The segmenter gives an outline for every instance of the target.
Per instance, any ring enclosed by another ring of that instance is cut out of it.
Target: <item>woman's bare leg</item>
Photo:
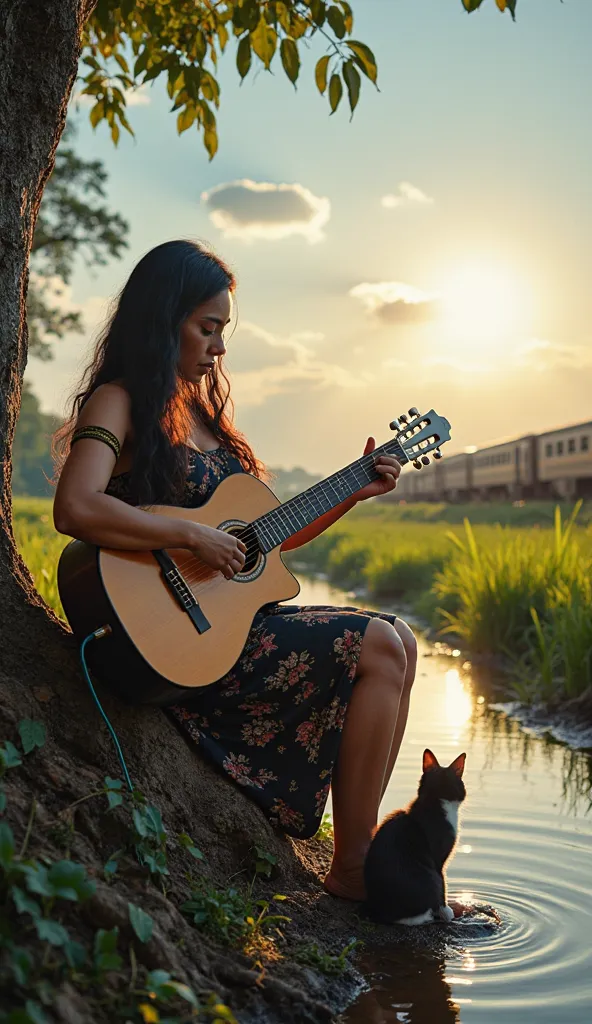
[[[407,665],[403,690],[401,696],[396,724],[390,753],[385,772],[381,797],[384,795],[399,753],[407,722],[410,702],[411,689],[415,678],[417,662],[417,644],[413,632],[405,621],[397,618],[394,624],[395,629],[401,638],[405,651]]]
[[[357,679],[346,714],[337,762],[333,774],[332,787],[334,837],[333,861],[324,883],[326,889],[336,895],[355,900],[364,898],[363,864],[377,821],[378,809],[383,791],[384,779],[393,743],[407,668],[405,649],[399,633],[386,620],[372,619],[366,628],[358,666]]]

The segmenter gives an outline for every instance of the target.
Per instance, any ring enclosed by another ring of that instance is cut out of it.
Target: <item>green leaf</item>
[[[182,847],[186,849],[196,860],[204,860],[204,856],[201,850],[195,846],[194,842],[188,834],[183,832],[178,835],[178,839]]]
[[[61,946],[70,941],[70,937],[66,929],[59,922],[45,918],[34,919],[34,923],[38,937],[54,946]]]
[[[339,75],[333,74],[330,81],[329,88],[329,98],[332,114],[336,111],[341,99],[343,90],[342,84]]]
[[[34,918],[41,917],[41,908],[37,902],[31,898],[22,890],[18,886],[14,885],[11,889],[11,894],[16,908],[19,913],[28,913]]]
[[[5,768],[17,767],[23,763],[18,749],[8,740],[1,749],[0,747],[0,760]]]
[[[110,953],[115,951],[117,947],[119,930],[116,925],[112,930],[98,929],[95,934],[94,945],[94,950],[95,954],[104,953]]]
[[[154,922],[151,916],[145,912],[139,907],[128,901],[128,906],[129,918],[133,929],[137,937],[142,943],[146,943],[150,941],[152,935]]]
[[[310,0],[310,5],[311,15],[314,22],[319,28],[324,24],[326,17],[326,5],[324,0]]]
[[[7,802],[6,794],[3,788],[0,787],[0,813],[2,813],[6,810]]]
[[[463,5],[466,11],[470,13],[478,9],[483,1],[484,0],[462,0]]]
[[[118,124],[114,122],[111,127],[111,136],[113,143],[117,146],[119,140],[120,134],[120,129]]]
[[[120,779],[114,779],[108,776],[107,775],[104,779],[105,788],[109,790],[121,790],[123,786],[123,781]]]
[[[121,68],[124,73],[129,73],[129,66],[127,62],[123,56],[116,52],[113,56]]]
[[[166,836],[162,820],[161,813],[157,806],[151,804],[146,806],[145,811],[145,820],[150,831],[160,839],[164,839]]]
[[[352,60],[347,60],[342,67],[342,75],[347,88],[349,101],[352,115],[354,111],[359,99],[361,83],[360,75]]]
[[[12,831],[6,822],[0,822],[0,865],[5,868],[9,868],[14,856],[14,837]]]
[[[346,33],[346,30],[344,16],[341,10],[335,6],[330,6],[327,11],[327,20],[331,28],[338,39],[343,39]]]
[[[46,867],[35,861],[30,864],[26,864],[22,866],[22,870],[25,876],[27,889],[31,892],[48,897],[54,896],[54,891],[48,880],[48,873]]]
[[[372,51],[367,45],[357,41],[349,40],[346,45],[348,46],[357,59],[358,66],[375,85],[377,80],[377,67],[376,60]]]
[[[136,832],[142,837],[146,837],[148,834],[148,828],[145,817],[145,812],[137,808],[134,808],[132,814],[133,821]]]
[[[33,966],[33,960],[29,952],[25,949],[21,947],[15,946],[10,951],[10,965],[14,976],[17,983],[23,987],[27,985],[30,972]]]
[[[192,105],[190,106],[186,106],[184,110],[180,111],[177,118],[177,131],[179,135],[190,128],[196,119],[196,108]]]
[[[82,944],[74,940],[70,940],[64,944],[64,953],[67,959],[69,966],[73,969],[79,969],[83,967],[87,961],[87,954],[86,950]]]
[[[318,60],[315,70],[315,78],[317,87],[320,93],[324,95],[327,85],[327,76],[330,57],[329,55],[325,55]]]
[[[344,0],[338,0],[339,3],[344,13],[344,17],[346,32],[349,33],[353,30],[353,14],[352,9],[349,3]]]
[[[89,117],[92,126],[94,129],[105,116],[105,107],[104,100],[99,100],[91,110]]]
[[[108,790],[106,794],[108,801],[109,810],[111,810],[123,803],[123,798],[122,794],[112,790]]]
[[[251,46],[249,34],[245,34],[240,40],[238,46],[236,60],[237,67],[241,80],[245,78],[251,66]]]
[[[274,28],[268,25],[262,15],[256,29],[251,32],[251,42],[252,48],[256,54],[262,61],[266,69],[269,69],[273,57],[275,53],[277,42],[277,33]]]
[[[73,901],[84,901],[94,894],[97,885],[87,878],[86,870],[83,865],[67,860],[62,860],[52,865],[48,873],[48,880],[53,889],[54,896]]]
[[[285,38],[281,40],[280,51],[283,66],[286,74],[292,83],[295,84],[299,74],[300,66],[300,59],[297,45],[291,38]]]

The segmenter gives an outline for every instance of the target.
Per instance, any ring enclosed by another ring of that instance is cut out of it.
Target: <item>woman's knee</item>
[[[403,686],[407,668],[407,658],[403,640],[396,629],[388,621],[376,618],[371,620],[368,625],[363,639],[358,668],[360,672],[367,673],[386,672],[391,676],[395,685]]]

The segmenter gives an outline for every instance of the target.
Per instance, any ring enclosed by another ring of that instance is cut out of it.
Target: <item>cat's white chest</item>
[[[440,802],[446,818],[453,829],[455,836],[458,834],[458,822],[460,801],[451,801],[443,799]]]

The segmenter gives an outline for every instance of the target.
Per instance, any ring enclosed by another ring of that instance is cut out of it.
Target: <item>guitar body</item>
[[[132,551],[101,548],[74,540],[63,551],[58,568],[58,588],[69,623],[78,641],[102,626],[109,625],[111,633],[88,646],[88,660],[95,674],[121,697],[135,702],[165,704],[181,699],[196,688],[206,686],[224,676],[237,661],[243,649],[256,612],[267,603],[296,597],[301,587],[283,563],[278,546],[264,555],[257,548],[247,560],[243,571],[229,580],[184,549],[166,550],[198,605],[197,625],[164,582],[162,569],[151,551]],[[232,475],[222,480],[208,502],[196,509],[153,505],[148,511],[235,532],[281,504],[267,485],[246,473]]]

